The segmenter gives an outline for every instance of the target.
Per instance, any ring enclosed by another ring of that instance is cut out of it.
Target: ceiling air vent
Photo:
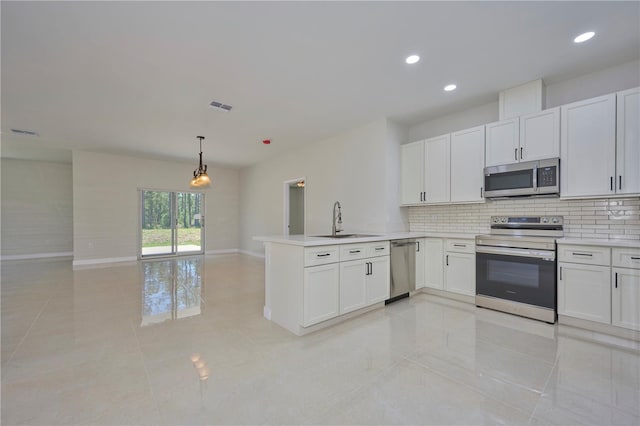
[[[213,100],[210,104],[210,107],[222,110],[222,111],[229,112],[231,111],[232,107],[231,105],[224,104],[220,102],[214,101]]]
[[[39,136],[39,134],[37,132],[25,130],[17,129],[13,129],[12,127],[11,132],[12,132],[16,134],[31,136]]]

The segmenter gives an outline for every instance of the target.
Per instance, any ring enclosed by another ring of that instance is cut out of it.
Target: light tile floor
[[[617,346],[591,339],[576,329],[550,325],[421,294],[305,337],[297,337],[263,318],[263,261],[242,255],[186,258],[72,271],[69,261],[2,262],[2,424],[75,424],[611,424],[640,425],[640,346],[630,341]]]

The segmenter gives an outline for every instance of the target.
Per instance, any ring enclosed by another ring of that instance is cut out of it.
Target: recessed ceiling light
[[[586,32],[574,38],[574,43],[581,43],[586,41],[592,38],[595,34],[595,32]]]
[[[413,64],[417,63],[420,59],[421,58],[417,55],[411,55],[407,57],[405,61],[408,64]]]
[[[445,92],[446,91],[452,91],[456,89],[458,87],[454,84],[450,84],[444,87]]]

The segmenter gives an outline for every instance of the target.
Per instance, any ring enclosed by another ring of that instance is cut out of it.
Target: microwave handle
[[[538,169],[537,162],[533,167],[533,175],[532,179],[533,189],[534,192],[537,192],[538,185],[537,180],[537,173]]]

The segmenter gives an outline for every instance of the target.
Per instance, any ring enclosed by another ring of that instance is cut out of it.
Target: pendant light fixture
[[[211,180],[207,174],[207,165],[203,166],[202,157],[202,142],[205,136],[196,136],[199,140],[200,144],[199,161],[199,165],[197,169],[193,173],[193,177],[190,183],[190,188],[195,189],[202,189],[209,188],[211,184]]]

